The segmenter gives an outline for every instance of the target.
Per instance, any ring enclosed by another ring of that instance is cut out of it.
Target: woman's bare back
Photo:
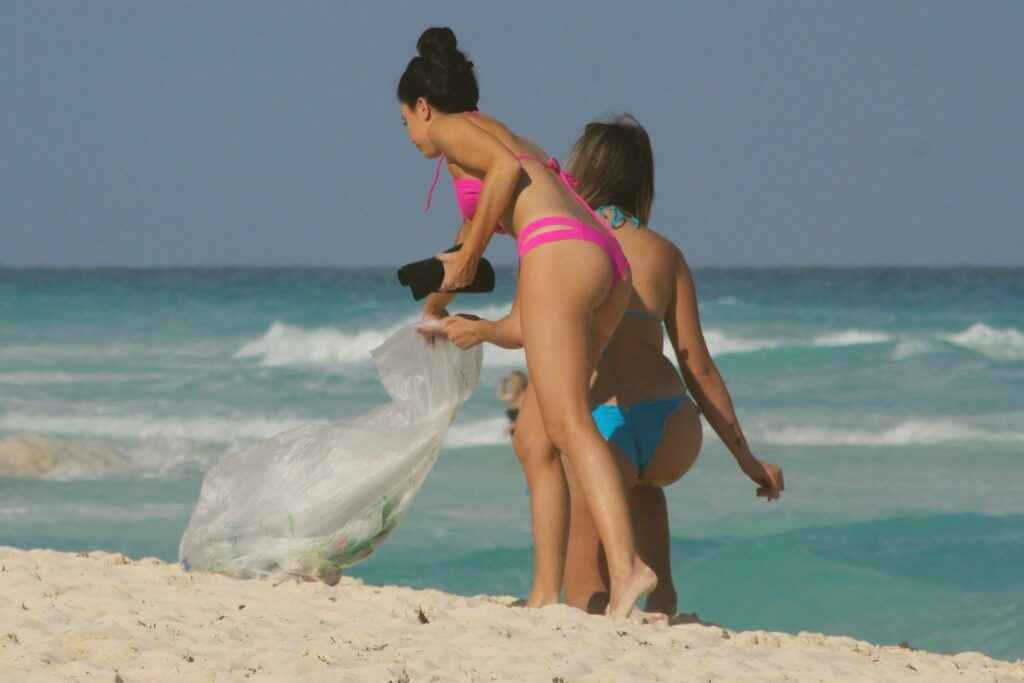
[[[600,362],[592,384],[591,400],[593,404],[616,403],[627,405],[649,400],[678,395],[685,392],[685,385],[677,369],[663,353],[664,339],[663,324],[675,297],[677,269],[681,267],[682,259],[680,251],[672,242],[645,226],[637,226],[627,220],[614,232],[630,263],[633,290],[627,313],[610,341]]]

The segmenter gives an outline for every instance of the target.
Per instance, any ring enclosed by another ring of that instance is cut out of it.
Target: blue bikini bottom
[[[642,402],[628,406],[603,404],[595,408],[592,413],[597,428],[604,438],[621,449],[637,468],[638,472],[643,472],[653,459],[657,447],[661,440],[665,421],[688,396],[684,394],[663,399]]]

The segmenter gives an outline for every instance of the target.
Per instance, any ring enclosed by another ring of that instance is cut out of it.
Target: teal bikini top
[[[640,222],[637,217],[625,211],[616,205],[607,204],[597,207],[596,211],[601,214],[610,213],[611,215],[609,222],[612,228],[616,229],[620,227],[627,221],[633,223],[635,227],[640,227]]]
[[[638,228],[641,224],[637,217],[615,205],[609,204],[598,206],[596,212],[603,215],[610,214],[609,223],[613,229],[618,229],[628,221]],[[627,309],[624,313],[624,318],[655,321],[660,324],[662,321],[662,317],[658,315],[642,309]]]

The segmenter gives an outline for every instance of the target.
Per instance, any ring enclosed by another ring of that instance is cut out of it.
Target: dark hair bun
[[[448,27],[430,27],[423,32],[417,42],[417,51],[424,60],[452,70],[470,70],[473,65],[457,47],[457,40],[453,31]]]
[[[441,61],[447,61],[453,53],[458,54],[456,37],[451,29],[447,27],[430,27],[423,32],[417,42],[417,50],[420,56],[426,59]]]
[[[430,27],[423,32],[417,42],[418,56],[411,60],[399,83],[398,90],[399,99],[412,107],[418,97],[426,97],[432,105],[448,112],[470,111],[476,109],[479,98],[479,92],[472,63],[458,47],[456,36],[450,27]]]

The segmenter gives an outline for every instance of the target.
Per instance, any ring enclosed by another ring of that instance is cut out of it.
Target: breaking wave
[[[997,361],[1024,361],[1024,334],[1015,328],[993,328],[981,323],[976,323],[964,331],[944,337],[946,341],[957,346],[980,354]]]
[[[1024,432],[991,429],[943,420],[906,420],[886,429],[850,429],[807,427],[785,427],[777,429],[767,429],[755,434],[754,439],[776,445],[807,446],[891,446],[932,445],[959,442],[1010,443],[1024,443]]]

